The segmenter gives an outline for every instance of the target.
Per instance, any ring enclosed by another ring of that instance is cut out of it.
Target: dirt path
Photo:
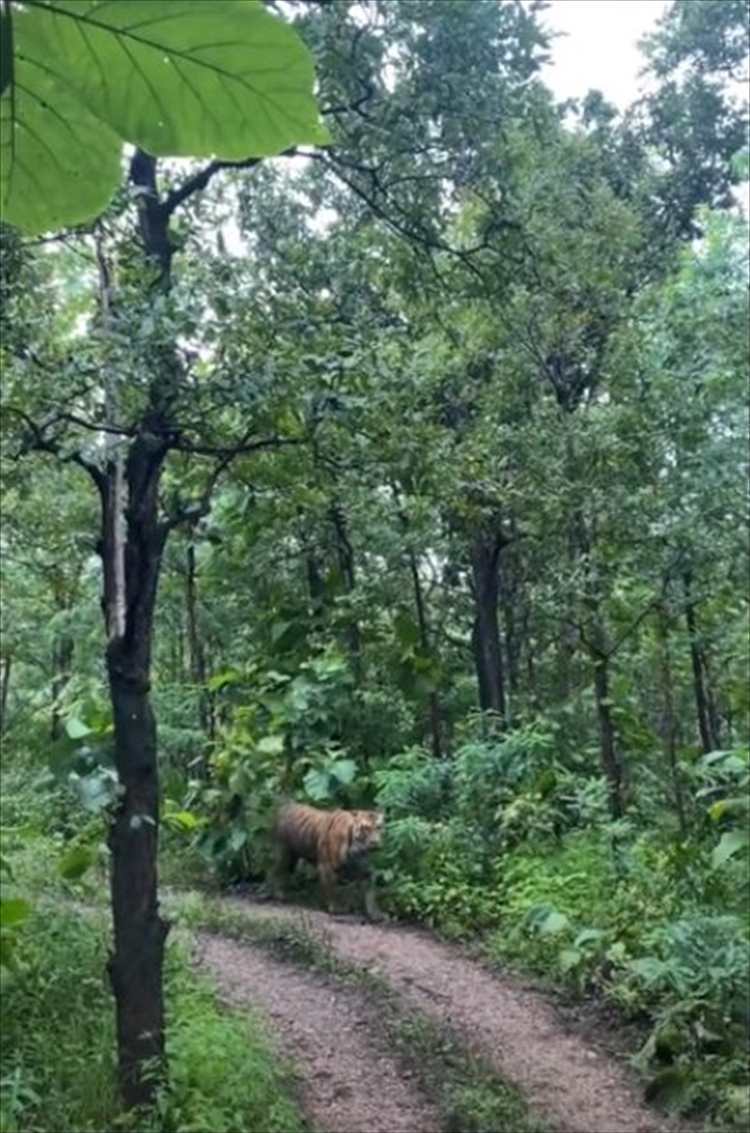
[[[509,1082],[521,1089],[532,1109],[559,1133],[677,1133],[682,1127],[654,1113],[640,1099],[639,1090],[624,1067],[580,1036],[569,1033],[551,1005],[540,995],[493,974],[454,949],[415,929],[364,924],[331,918],[322,913],[305,910],[304,927],[316,931],[341,959],[381,975],[410,1006],[450,1026]],[[287,966],[278,978],[276,963],[225,940],[206,938],[206,959],[223,984],[241,996],[246,978],[253,1001],[270,1008],[282,1030],[289,1029],[313,1073],[326,1072],[334,1092],[337,1082],[372,1099],[370,1114],[363,1115],[372,1124],[341,1123],[341,1112],[325,1110],[325,1098],[310,1100],[321,1126],[333,1133],[389,1133],[408,1129],[426,1133],[438,1127],[434,1115],[422,1109],[393,1066],[362,1050],[366,1043],[366,1007],[354,997],[346,1008],[343,1025],[337,999],[312,975],[291,972]],[[254,903],[238,897],[224,901],[251,917],[301,919],[300,911],[284,905]],[[340,1034],[344,1027],[344,1041],[333,1037],[327,1050],[325,1036]],[[366,1057],[366,1069],[355,1068]]]
[[[439,1133],[441,1126],[436,1112],[398,1066],[368,1041],[368,1003],[356,990],[331,984],[314,975],[274,960],[260,950],[216,936],[199,934],[200,960],[211,972],[225,998],[234,1005],[246,1004],[261,1008],[269,1018],[284,1050],[292,1054],[301,1079],[302,1106],[315,1127],[328,1133]]]

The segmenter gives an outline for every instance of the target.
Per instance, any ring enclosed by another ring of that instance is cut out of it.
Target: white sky
[[[553,41],[551,48],[552,62],[542,70],[542,78],[558,99],[583,96],[590,88],[600,89],[607,99],[623,109],[636,98],[639,85],[638,72],[645,62],[637,47],[637,41],[646,32],[651,31],[667,5],[665,0],[552,0],[551,7],[540,14],[540,19],[550,29],[568,34]]]

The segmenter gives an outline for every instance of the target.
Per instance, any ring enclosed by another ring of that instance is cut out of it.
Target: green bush
[[[102,919],[51,906],[37,908],[25,924],[20,969],[2,974],[3,1048],[0,1082],[0,1131],[13,1133],[100,1133],[105,1129],[134,1127],[132,1119],[121,1116],[117,1097],[113,1005],[105,969],[109,936]],[[257,1022],[219,1010],[209,984],[191,970],[185,950],[175,942],[168,949],[167,982],[169,1085],[160,1092],[157,1109],[137,1120],[138,1133],[232,1133],[239,1128],[262,1129],[274,1133],[296,1133],[303,1124]]]

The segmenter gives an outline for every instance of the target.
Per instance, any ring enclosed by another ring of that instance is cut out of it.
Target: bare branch
[[[182,438],[178,438],[173,447],[179,451],[195,455],[226,458],[230,460],[237,456],[266,449],[305,444],[308,438],[294,438],[270,437],[252,441],[241,441],[236,445],[228,447],[195,444]]]
[[[160,207],[162,208],[167,217],[171,216],[178,207],[194,194],[204,189],[218,172],[229,169],[248,169],[252,168],[268,158],[252,157],[243,160],[235,161],[226,161],[214,160],[190,177],[181,185],[169,192]],[[298,155],[300,152],[297,147],[292,147],[274,156],[287,157]]]
[[[100,494],[106,493],[107,485],[105,473],[94,463],[84,458],[79,451],[63,454],[58,441],[45,435],[46,431],[57,419],[39,424],[17,407],[9,406],[4,410],[20,418],[28,431],[16,456],[16,460],[29,451],[40,451],[54,456],[62,463],[73,463],[84,469],[93,480]]]

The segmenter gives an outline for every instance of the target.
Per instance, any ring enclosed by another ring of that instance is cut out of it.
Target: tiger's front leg
[[[375,875],[373,871],[368,876],[362,883],[362,889],[363,903],[366,917],[369,921],[376,922],[382,921],[386,919],[385,914],[378,908],[376,897],[376,892]]]
[[[336,869],[328,863],[320,862],[318,866],[318,872],[321,895],[323,905],[330,915],[335,915],[336,911],[335,902]]]

